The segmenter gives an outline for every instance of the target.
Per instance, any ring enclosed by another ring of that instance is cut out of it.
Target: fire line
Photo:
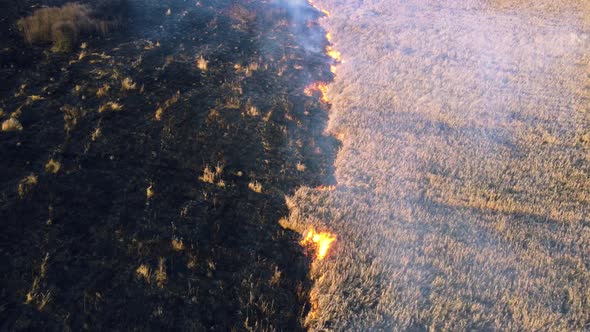
[[[315,247],[317,260],[321,260],[325,258],[333,242],[336,241],[336,236],[332,234],[325,232],[316,232],[312,226],[306,233],[305,237],[300,243],[304,246],[310,247]]]

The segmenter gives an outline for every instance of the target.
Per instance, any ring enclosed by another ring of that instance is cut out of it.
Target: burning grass
[[[302,246],[313,247],[315,254],[316,259],[323,260],[327,255],[329,250],[332,245],[336,240],[336,236],[330,233],[326,232],[316,232],[314,228],[312,227],[304,233],[303,238],[300,242]]]

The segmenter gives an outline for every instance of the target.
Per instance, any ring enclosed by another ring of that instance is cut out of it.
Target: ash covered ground
[[[62,6],[66,1],[3,1],[0,7],[0,121],[3,126],[0,139],[0,330],[198,330],[301,330],[309,308],[309,258],[298,244],[300,236],[279,226],[278,220],[288,213],[284,197],[303,185],[315,187],[329,181],[337,142],[324,134],[328,108],[317,95],[305,96],[304,89],[310,82],[331,80],[323,30],[315,23],[322,14],[304,2],[258,1],[103,0],[82,2],[87,8],[75,7],[78,25],[83,17],[87,30],[108,27],[109,32],[72,34],[72,23],[50,26],[58,32],[45,43],[27,44],[17,29],[17,19],[30,15],[43,6]]]

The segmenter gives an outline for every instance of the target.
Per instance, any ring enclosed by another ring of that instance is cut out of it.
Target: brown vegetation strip
[[[317,305],[306,319],[311,330],[557,330],[561,331],[586,330],[590,327],[590,197],[590,160],[589,155],[590,101],[590,6],[587,2],[565,1],[372,1],[368,2],[321,0],[314,4],[331,12],[321,23],[331,34],[334,48],[342,52],[335,82],[328,87],[327,96],[332,104],[328,131],[341,134],[344,143],[335,163],[338,186],[331,191],[302,188],[290,199],[291,215],[287,224],[333,230],[339,237],[333,251],[315,267],[312,298]]]

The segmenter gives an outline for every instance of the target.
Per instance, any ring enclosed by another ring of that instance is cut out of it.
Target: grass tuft
[[[2,123],[2,131],[7,132],[17,131],[21,131],[23,130],[23,126],[21,124],[17,119],[13,118],[9,118]]]
[[[92,18],[92,9],[87,5],[75,3],[68,3],[61,7],[56,7],[42,8],[37,10],[30,16],[18,20],[17,25],[24,37],[27,43],[31,44],[40,43],[52,43],[52,51],[57,52],[69,52],[77,42],[81,34],[99,32],[104,35],[112,28],[113,23]]]

